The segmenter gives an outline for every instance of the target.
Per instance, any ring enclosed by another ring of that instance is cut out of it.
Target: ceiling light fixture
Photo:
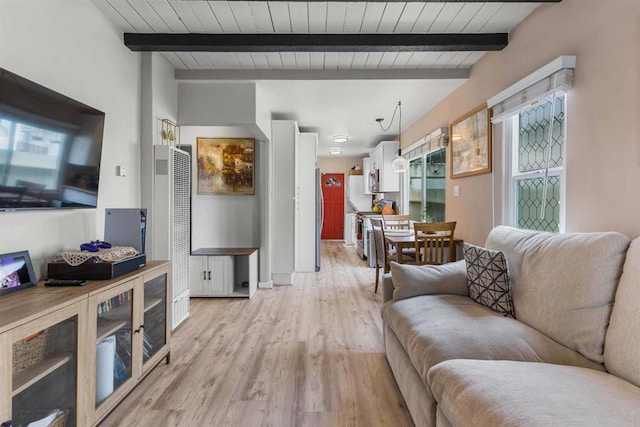
[[[382,118],[377,118],[376,121],[384,132],[388,131],[395,119],[396,113],[399,113],[398,128],[398,153],[392,164],[393,171],[396,173],[402,173],[406,172],[408,163],[407,160],[402,157],[401,152],[401,114],[402,116],[401,107],[401,101],[399,101],[393,113],[389,126],[385,129],[381,123],[385,120]]]
[[[330,147],[329,149],[329,153],[332,155],[340,155],[342,152],[342,148],[338,147]]]
[[[338,143],[342,143],[347,142],[350,138],[350,136],[345,134],[336,134],[338,135],[333,135],[331,138],[332,141]]]

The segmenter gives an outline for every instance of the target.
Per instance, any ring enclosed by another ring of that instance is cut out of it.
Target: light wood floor
[[[103,422],[102,426],[319,426],[413,426],[412,422],[385,358],[380,313],[381,295],[373,293],[375,270],[367,267],[357,256],[354,247],[346,247],[340,242],[322,242],[322,272],[297,274],[296,285],[258,291],[252,299],[199,298],[191,300],[191,315],[175,332],[172,338],[171,364],[160,364]]]

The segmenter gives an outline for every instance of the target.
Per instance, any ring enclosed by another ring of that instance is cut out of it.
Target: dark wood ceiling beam
[[[508,45],[508,33],[474,34],[211,34],[135,33],[124,33],[124,43],[131,51],[234,52],[383,52],[391,51],[406,52],[435,51],[492,51],[501,50]]]

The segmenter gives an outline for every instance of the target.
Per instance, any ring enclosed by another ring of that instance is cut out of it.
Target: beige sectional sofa
[[[509,318],[475,302],[468,296],[466,263],[462,261],[441,266],[412,266],[395,264],[384,280],[382,313],[387,358],[415,424],[423,426],[640,426],[640,238],[629,244],[629,239],[620,233],[590,233],[558,234],[524,231],[506,227],[497,227],[489,234],[485,247],[504,252],[508,264],[515,318]]]

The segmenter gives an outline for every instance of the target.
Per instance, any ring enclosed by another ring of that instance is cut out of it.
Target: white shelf
[[[234,286],[233,292],[228,296],[247,297],[249,297],[250,294],[249,287],[243,287],[239,285]]]

